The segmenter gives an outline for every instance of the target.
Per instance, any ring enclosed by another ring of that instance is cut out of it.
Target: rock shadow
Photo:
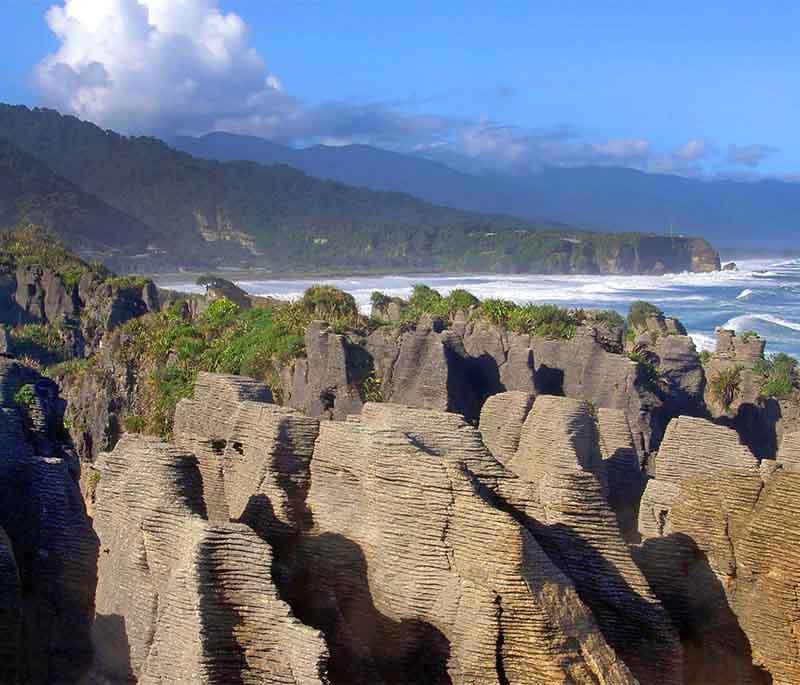
[[[653,652],[654,645],[663,644],[668,637],[669,621],[662,611],[634,590],[612,562],[577,531],[563,524],[545,525],[496,494],[482,487],[484,496],[498,508],[508,513],[531,533],[550,559],[573,583],[580,598],[592,612],[607,642],[642,683],[652,682],[654,673],[658,670],[669,666],[673,658],[667,645],[662,663]]]
[[[329,676],[332,685],[371,685],[380,683],[387,685],[448,685],[452,682],[446,669],[450,653],[450,642],[440,631],[425,621],[414,619],[396,621],[384,615],[375,607],[367,580],[367,564],[362,550],[356,543],[338,534],[326,533],[318,536],[309,536],[302,539],[290,573],[275,581],[281,585],[281,592],[299,620],[323,631],[330,651]]]
[[[728,601],[723,587],[710,565],[706,554],[700,549],[692,538],[681,532],[663,537],[647,540],[642,545],[632,548],[634,558],[647,579],[651,587],[666,609],[680,636],[684,651],[684,682],[688,685],[771,685],[772,677],[768,672],[753,664],[751,645]]]
[[[536,369],[534,378],[536,393],[542,395],[565,396],[564,384],[565,380],[564,370],[547,366],[548,365],[542,364]]]
[[[137,680],[132,669],[130,647],[124,617],[119,615],[96,615],[91,631],[95,657],[92,666],[89,682],[135,683]]]

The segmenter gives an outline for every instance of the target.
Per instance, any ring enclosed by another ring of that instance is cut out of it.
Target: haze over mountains
[[[127,137],[52,110],[1,105],[0,110],[0,160],[12,177],[0,199],[0,227],[8,228],[23,220],[43,224],[60,235],[70,246],[119,270],[155,271],[187,266],[203,269],[228,267],[266,269],[274,271],[410,270],[519,273],[658,273],[688,270],[714,270],[720,261],[706,241],[649,235],[589,233],[563,224],[522,219],[507,215],[477,213],[427,202],[405,193],[373,190],[314,177],[284,164],[269,166],[248,161],[222,162],[193,157],[151,137]],[[399,181],[413,174],[412,168],[398,174]],[[371,166],[365,163],[357,165],[367,174]]]
[[[373,189],[404,192],[434,203],[480,212],[503,213],[539,221],[554,221],[599,231],[634,231],[699,235],[720,247],[734,248],[787,249],[795,248],[800,224],[800,183],[769,179],[746,181],[699,179],[667,174],[646,173],[628,168],[603,166],[543,167],[539,172],[512,176],[480,176],[462,172],[439,162],[364,145],[328,146],[318,145],[300,150],[252,136],[217,132],[200,137],[176,137],[171,145],[193,155],[222,161],[249,160],[264,164],[288,164],[311,175]]]

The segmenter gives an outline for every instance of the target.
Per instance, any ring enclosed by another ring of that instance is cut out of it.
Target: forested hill
[[[54,111],[0,105],[0,137],[6,138],[57,175],[147,227],[133,231],[184,265],[208,268],[223,265],[250,266],[276,270],[409,269],[549,272],[680,270],[710,263],[708,246],[696,241],[661,241],[636,235],[612,236],[582,233],[562,226],[535,224],[507,217],[484,215],[437,206],[400,193],[372,191],[314,178],[287,166],[264,166],[251,162],[224,163],[197,158],[175,150],[153,138],[129,138]],[[71,221],[56,229],[72,245],[79,247]],[[53,197],[42,187],[39,200],[46,208]],[[110,240],[119,248],[125,243],[112,232]],[[115,256],[113,266],[125,268]]]
[[[176,147],[197,156],[220,160],[249,160],[261,163],[285,163],[316,176],[376,189],[407,192],[428,201],[475,211],[507,213],[534,221],[546,218],[598,231],[664,231],[671,226],[678,232],[702,236],[721,247],[796,248],[800,222],[800,183],[768,179],[753,181],[699,179],[613,167],[546,167],[528,174],[482,176],[462,172],[439,162],[362,145],[332,146],[318,145],[303,149],[295,149],[256,137],[217,132],[200,137],[180,137],[173,140]]]
[[[85,253],[96,252],[112,253],[119,251],[126,253],[146,252],[149,244],[158,238],[148,226],[87,193],[75,184],[58,175],[40,161],[25,153],[7,140],[0,138],[0,226],[12,226],[25,223],[37,224],[58,235]]]

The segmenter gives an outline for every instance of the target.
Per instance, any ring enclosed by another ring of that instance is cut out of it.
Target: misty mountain
[[[696,179],[666,174],[650,174],[628,168],[610,167],[549,167],[524,176],[484,176],[461,172],[437,161],[396,153],[360,144],[336,147],[319,145],[299,150],[255,137],[216,132],[199,138],[181,137],[171,142],[175,147],[196,156],[227,161],[248,160],[264,164],[287,164],[312,175],[378,190],[392,190],[411,194],[430,202],[473,211],[510,214],[535,221],[561,222],[599,231],[630,232],[634,231],[699,235],[721,247],[795,248],[800,227],[800,184],[773,180],[745,181]]]
[[[74,247],[85,248],[87,231],[108,249],[102,257],[116,268],[143,270],[163,268],[166,263],[206,268],[229,266],[288,271],[373,269],[576,273],[613,273],[712,270],[718,266],[718,255],[705,241],[630,234],[587,233],[566,226],[526,221],[508,216],[481,214],[425,202],[405,193],[372,190],[312,176],[285,164],[265,165],[249,161],[223,162],[199,158],[173,149],[153,137],[127,137],[55,111],[0,105],[0,137],[14,141],[9,147],[8,183],[0,187],[0,207],[9,207],[6,228],[16,218],[34,221],[37,212],[45,219],[64,205],[72,211],[58,222],[42,220]],[[25,213],[13,209],[24,199]],[[134,251],[150,247],[144,256]]]

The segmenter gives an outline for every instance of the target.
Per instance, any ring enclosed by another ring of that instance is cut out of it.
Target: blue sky
[[[356,0],[181,0],[190,14],[159,19],[162,41],[136,44],[141,34],[132,28],[117,52],[103,44],[113,25],[125,32],[140,19],[138,0],[71,0],[72,27],[58,39],[44,17],[51,3],[5,0],[0,6],[4,26],[14,27],[0,47],[4,64],[0,100],[28,104],[47,104],[119,129],[163,135],[226,128],[295,144],[365,142],[433,155],[471,158],[491,167],[537,163],[618,163],[650,170],[781,173],[800,172],[800,52],[795,35],[800,23],[798,3],[707,2],[416,2],[379,3]],[[242,21],[222,29],[213,21],[204,35],[169,43],[170,36],[210,17],[230,18],[234,12]],[[209,66],[198,50],[221,39],[221,63]],[[145,28],[166,0],[144,0]],[[184,83],[192,93],[174,97],[176,83]],[[151,58],[151,63],[133,73],[130,63]],[[262,88],[267,76],[276,87]]]

